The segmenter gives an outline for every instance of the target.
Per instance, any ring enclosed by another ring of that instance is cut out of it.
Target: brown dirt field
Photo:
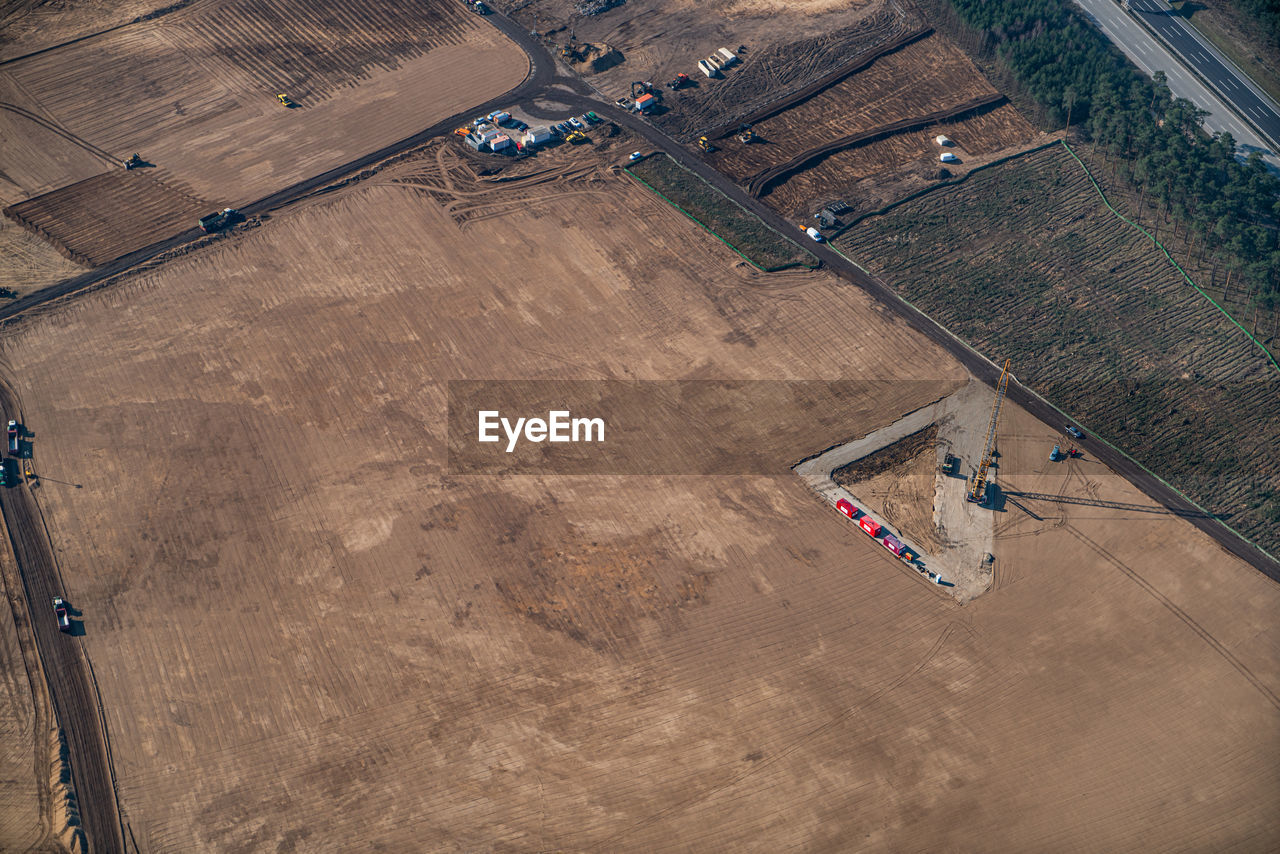
[[[359,846],[392,850],[576,851],[962,849],[980,837],[991,850],[1265,850],[1280,842],[1271,807],[1280,785],[1273,749],[1280,731],[1279,590],[1176,519],[1081,516],[1087,544],[1063,524],[1003,535],[1012,546],[995,592],[963,608],[872,544],[793,477],[492,477],[452,475],[443,469],[444,382],[457,378],[869,378],[888,380],[879,412],[850,414],[848,433],[879,427],[964,381],[960,369],[855,290],[819,272],[762,275],[622,176],[605,169],[573,175],[592,155],[565,148],[562,176],[506,205],[499,184],[474,181],[449,153],[396,167],[373,180],[274,217],[270,223],[9,328],[0,346],[34,432],[37,468],[84,489],[41,488],[40,497],[101,683],[125,817],[142,852]],[[1135,501],[1132,490],[1090,471],[1097,493]],[[1039,446],[1048,428],[1033,422],[1009,433],[1007,456],[1024,432]],[[796,430],[817,451],[842,438]]]
[[[963,53],[942,35],[936,33],[876,60],[871,66],[777,116],[761,121],[754,126],[762,141],[744,145],[731,136],[720,143],[721,148],[707,157],[718,169],[738,181],[782,163],[827,141],[870,131],[910,117],[932,114],[996,91]]]
[[[193,197],[165,183],[163,177],[155,172],[114,170],[6,208],[4,215],[44,238],[74,261],[89,266],[97,266],[193,227],[201,216],[221,208],[213,203]]]
[[[55,850],[49,844],[52,834],[53,802],[49,777],[54,758],[49,742],[56,727],[39,672],[39,661],[35,654],[30,625],[31,616],[21,588],[21,580],[12,554],[6,546],[0,557],[0,592],[5,596],[0,605],[0,845],[7,851]],[[29,674],[29,669],[38,676],[34,686]],[[0,536],[8,535],[0,522]]]
[[[837,483],[847,488],[872,511],[902,532],[910,541],[935,554],[944,547],[933,518],[933,506],[937,468],[937,425],[933,425],[868,456],[833,471],[832,476]]]
[[[535,0],[531,3],[498,3],[501,8],[515,8],[514,18],[546,35],[554,51],[567,41],[571,32],[579,42],[606,43],[621,52],[623,63],[585,78],[609,101],[630,94],[630,82],[644,79],[661,85],[666,111],[650,119],[677,138],[689,142],[709,128],[734,119],[809,84],[849,59],[922,24],[918,15],[898,3],[885,0],[859,0],[834,4],[819,0],[788,4],[781,11],[769,3],[734,0],[633,0],[599,15],[569,18],[569,12],[576,0]],[[723,79],[707,80],[697,68],[698,61],[722,46],[734,51],[746,45],[740,64],[725,72]],[[679,71],[690,75],[696,85],[675,94],[664,87]]]
[[[513,88],[524,78],[529,64],[521,51],[459,3],[439,0],[424,4],[398,0],[373,8],[344,0],[201,4],[5,66],[0,79],[14,94],[16,106],[39,114],[73,135],[122,159],[135,152],[168,171],[194,195],[239,205],[408,136],[451,114]],[[27,196],[47,188],[52,177],[42,173],[42,162],[17,159],[7,179]],[[31,119],[0,109],[0,134],[6,137],[29,131]],[[276,92],[290,93],[300,107],[287,110],[275,100]],[[55,164],[59,176],[77,167]],[[445,85],[443,81],[465,81],[465,85]]]
[[[871,206],[858,194],[871,194],[858,183],[873,177],[876,184],[894,183],[912,175],[924,182],[936,179],[942,166],[955,176],[1013,148],[1044,141],[1012,105],[1006,103],[991,110],[954,122],[946,122],[924,129],[906,132],[851,149],[835,152],[814,166],[798,173],[772,188],[764,197],[771,206],[788,216],[811,213],[830,200],[843,199],[858,209]],[[959,163],[943,164],[937,158],[943,150],[936,144],[935,137],[940,134],[948,137],[956,144],[948,149],[961,158]]]
[[[0,15],[0,62],[131,22],[137,18],[153,14],[160,10],[183,4],[174,0],[20,0],[6,4]]]
[[[20,294],[56,283],[84,271],[84,267],[66,258],[46,241],[26,231],[8,218],[0,217],[0,287]]]

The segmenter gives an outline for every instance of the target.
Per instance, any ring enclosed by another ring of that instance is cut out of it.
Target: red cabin
[[[864,515],[859,521],[860,527],[872,537],[878,536],[881,530],[881,524]]]
[[[844,499],[839,499],[836,504],[836,508],[843,514],[852,519],[859,513],[858,509],[848,501]]]
[[[889,550],[896,555],[901,556],[905,550],[905,545],[893,536],[886,534],[881,541],[885,548]]]

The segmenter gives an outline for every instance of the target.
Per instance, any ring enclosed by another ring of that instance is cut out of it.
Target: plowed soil
[[[118,162],[135,152],[165,170],[197,197],[224,200],[235,207],[406,137],[458,111],[512,89],[525,77],[529,63],[521,51],[459,2],[394,0],[373,6],[346,0],[233,2],[192,5],[179,11],[7,64],[0,68],[0,89],[14,106],[40,118],[0,108],[0,133],[20,138],[33,132],[57,137],[66,154],[52,163],[40,150],[19,148],[5,170],[17,200],[64,184],[63,178],[103,171],[105,161],[91,151],[102,150]],[[276,93],[289,94],[299,106],[289,110],[276,101]]]
[[[782,163],[824,142],[871,131],[916,116],[924,116],[997,92],[966,56],[945,37],[936,33],[875,60],[871,66],[777,116],[761,121],[754,126],[760,141],[745,146],[732,137],[721,141],[721,149],[707,158],[721,171],[738,181]]]
[[[886,201],[906,193],[885,192],[885,187],[900,184],[915,189],[938,180],[943,168],[953,177],[1000,156],[1031,145],[1044,143],[1049,138],[1037,134],[1012,104],[1005,103],[987,111],[980,111],[960,120],[897,134],[855,147],[835,152],[769,188],[765,197],[771,206],[789,216],[814,212],[826,202],[835,199],[845,200],[857,210],[879,207]],[[944,150],[956,154],[959,162],[947,164],[940,162],[939,156]],[[936,135],[946,135],[955,145],[945,148],[937,146]]]
[[[196,198],[167,184],[159,176],[139,170],[126,171],[121,168],[5,208],[4,215],[47,241],[75,262],[87,266],[97,266],[195,226],[199,218],[221,206]]]
[[[574,35],[579,42],[605,43],[621,52],[623,63],[586,79],[610,100],[631,94],[631,82],[644,79],[662,87],[665,109],[651,119],[679,140],[690,141],[713,127],[734,120],[808,85],[849,60],[922,25],[919,16],[900,3],[883,0],[852,0],[842,3],[812,0],[782,5],[740,0],[633,0],[599,15],[584,17],[569,15],[577,0],[524,0],[498,5],[513,8],[516,19],[546,35],[555,52]],[[696,63],[722,47],[738,53],[741,62],[714,80],[704,77]],[[691,76],[692,85],[674,93],[664,87],[681,71]]]
[[[717,169],[768,197],[770,204],[790,217],[810,213],[828,201],[841,198],[856,206],[868,189],[857,184],[873,176],[878,184],[894,183],[914,173],[927,180],[937,178],[940,152],[951,150],[962,162],[947,167],[954,175],[995,152],[1031,141],[1035,132],[1011,104],[995,102],[950,119],[938,117],[999,95],[978,69],[947,37],[935,33],[876,59],[866,68],[789,109],[754,124],[758,139],[746,145],[732,135],[717,142],[719,150],[707,156]],[[933,139],[941,133],[957,144],[949,149],[940,148]],[[842,140],[851,141],[829,153],[813,156]],[[787,165],[795,167],[778,174]]]
[[[508,201],[504,183],[480,180],[448,149],[277,217],[268,224],[11,327],[0,343],[36,437],[37,466],[83,489],[46,484],[40,496],[71,596],[82,609],[115,752],[124,817],[141,852],[322,847],[536,851],[960,849],[981,838],[990,850],[1272,849],[1280,842],[1273,815],[1280,770],[1267,748],[1280,736],[1280,590],[1175,518],[1090,507],[1031,525],[1009,514],[996,591],[963,608],[870,542],[784,469],[802,444],[813,452],[885,424],[960,385],[963,372],[856,291],[817,271],[761,275],[646,191],[567,146],[544,160]],[[883,378],[879,408],[851,412],[839,436],[797,410],[776,477],[455,476],[444,468],[445,383],[452,378]],[[1134,490],[1082,462],[1077,481],[1041,484],[1028,456],[1029,485],[1137,502]],[[1037,455],[1052,431],[1010,410],[1006,457],[1024,434]]]

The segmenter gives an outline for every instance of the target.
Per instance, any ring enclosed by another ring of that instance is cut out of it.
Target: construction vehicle
[[[17,456],[19,452],[20,432],[18,424],[15,420],[9,420],[8,425],[8,451],[10,455]]]
[[[716,150],[716,148],[709,140],[706,136],[703,136],[698,139],[697,145],[700,151],[707,152],[712,152]]]
[[[292,108],[296,106],[296,103],[286,94],[280,93],[275,95],[280,103],[287,108]]]
[[[1005,396],[1010,376],[1011,359],[1007,359],[998,382],[981,461],[972,483],[972,487],[966,497],[967,501],[983,506],[988,503],[987,476],[995,455],[995,443],[997,426],[1002,402]]]
[[[654,94],[652,83],[647,81],[632,81],[630,95],[632,99],[636,99],[639,95],[650,94]]]
[[[943,464],[941,468],[942,473],[948,476],[954,476],[957,472],[959,462],[958,458],[948,452],[945,456]]]
[[[675,78],[668,83],[667,87],[673,91],[677,91],[690,83],[691,79],[686,73],[678,73]]]
[[[1049,455],[1049,461],[1056,462],[1064,458],[1059,444],[1055,444],[1052,449]]]
[[[582,62],[584,58],[582,50],[578,47],[576,43],[570,42],[561,46],[559,54],[561,58],[574,63]]]
[[[579,130],[573,130],[565,137],[566,141],[572,144],[578,144],[582,142],[589,141],[589,137],[583,132]]]
[[[127,170],[143,167],[146,163],[145,162],[138,153],[134,153],[131,157],[123,162],[123,167]]]
[[[233,223],[238,216],[238,212],[234,209],[228,207],[219,212],[203,217],[197,222],[202,232],[209,233],[218,230]]]
[[[749,144],[755,140],[756,136],[752,127],[748,124],[742,124],[737,135],[737,140],[744,144]]]

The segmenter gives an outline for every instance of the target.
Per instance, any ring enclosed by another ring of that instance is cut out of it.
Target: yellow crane
[[[995,439],[1001,405],[1005,395],[1010,375],[1009,370],[1012,359],[1007,359],[999,379],[981,461],[972,483],[972,487],[966,497],[969,502],[983,505],[987,504],[987,476],[995,451]]]

